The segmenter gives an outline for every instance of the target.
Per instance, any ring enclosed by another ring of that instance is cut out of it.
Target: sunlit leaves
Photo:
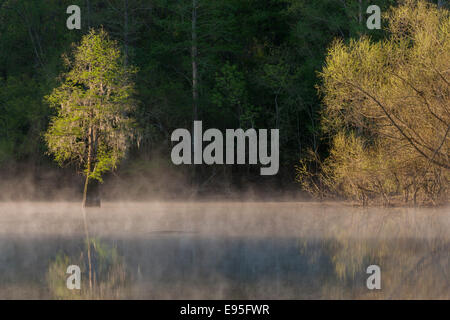
[[[115,41],[110,40],[105,30],[92,31],[82,39],[81,44],[73,51],[73,56],[66,59],[70,71],[64,75],[64,82],[51,93],[46,99],[50,105],[56,108],[58,114],[52,120],[49,128],[45,136],[49,150],[61,165],[73,162],[77,163],[90,178],[100,180],[103,173],[115,168],[120,160],[125,155],[128,139],[133,135],[133,121],[128,116],[133,110],[135,105],[133,99],[134,87],[131,77],[137,71],[133,68],[125,66],[120,49]]]
[[[414,193],[414,202],[419,191],[426,199],[434,202],[439,198],[445,198],[448,190],[450,143],[450,91],[449,82],[450,56],[449,11],[422,1],[412,0],[388,12],[390,38],[376,42],[365,36],[346,44],[342,41],[336,41],[330,49],[321,76],[323,80],[322,92],[324,96],[323,127],[333,139],[330,157],[324,168],[333,176],[334,182],[347,187],[343,194],[355,196],[363,194],[367,196],[379,195],[387,199],[389,195],[398,195],[403,192],[407,201],[409,193]]]

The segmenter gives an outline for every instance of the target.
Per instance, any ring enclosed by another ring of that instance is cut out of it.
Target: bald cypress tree
[[[132,97],[134,89],[132,77],[136,70],[125,65],[125,61],[117,43],[109,39],[108,35],[104,30],[92,31],[84,36],[79,46],[74,49],[72,57],[66,57],[65,61],[69,71],[63,75],[63,82],[45,99],[56,109],[57,113],[51,120],[50,125],[45,137],[49,151],[60,165],[74,164],[81,169],[86,178],[83,195],[83,206],[95,206],[100,204],[98,192],[98,183],[102,181],[102,176],[105,172],[115,169],[118,164],[125,154],[129,141],[133,134],[134,121],[130,116],[135,104]]]

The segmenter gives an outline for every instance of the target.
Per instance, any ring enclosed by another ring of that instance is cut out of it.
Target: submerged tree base
[[[86,201],[83,205],[83,207],[87,208],[88,207],[101,207],[101,200],[99,199],[91,199],[90,201]]]
[[[85,189],[85,193],[83,199],[83,207],[101,207],[100,188],[100,183],[96,180],[89,180],[87,185]]]

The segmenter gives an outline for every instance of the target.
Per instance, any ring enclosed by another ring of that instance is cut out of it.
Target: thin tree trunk
[[[99,194],[99,183],[97,180],[89,178],[89,177],[93,171],[93,164],[96,154],[97,150],[96,134],[94,129],[90,128],[89,130],[88,147],[88,152],[86,173],[86,177],[83,194],[83,207],[101,207],[101,202]]]
[[[90,14],[90,0],[86,0],[87,14],[87,23],[88,31],[91,27]]]
[[[92,128],[89,128],[88,141],[88,151],[87,164],[86,177],[83,194],[83,201],[82,205],[84,228],[87,248],[88,262],[88,266],[89,288],[91,294],[92,292],[92,267],[90,247],[91,247],[86,212],[86,207],[90,206],[90,199],[88,199],[89,183],[92,163],[93,149],[93,132]]]
[[[88,204],[88,198],[87,200],[89,182],[91,169],[92,149],[92,130],[90,127],[89,132],[89,136],[88,141],[89,145],[88,150],[87,167],[86,178],[84,187],[82,208],[83,214],[84,229],[86,238],[87,251],[88,251],[89,285],[90,292],[92,292],[92,269],[90,249],[91,244],[90,243],[86,213],[86,208]]]
[[[125,67],[128,63],[128,0],[124,0],[124,35],[123,33],[124,41],[124,61]]]
[[[278,100],[278,96],[281,90],[282,89],[279,89],[275,96],[275,101],[276,117],[276,121],[275,128],[278,129],[279,129],[279,109]]]
[[[359,10],[358,21],[361,26],[362,23],[362,0],[359,0]]]
[[[197,16],[198,0],[193,0],[192,5],[192,17],[191,40],[191,52],[192,74],[192,90],[193,108],[192,113],[193,121],[192,126],[194,126],[194,121],[198,120],[198,77],[197,56],[198,52],[197,41]],[[197,176],[196,167],[194,163],[192,172],[193,176],[192,182],[195,184],[197,183]],[[194,145],[192,145],[192,152],[191,156],[194,160]],[[192,132],[194,132],[194,127],[192,127]],[[194,143],[192,140],[192,144]]]
[[[88,187],[89,181],[89,177],[87,174],[85,181],[83,193],[83,196],[82,207],[85,208],[87,204],[87,199]]]
[[[313,149],[316,154],[317,150],[317,147],[316,132],[315,128],[314,113],[313,109],[310,103],[309,107],[310,111],[309,113],[310,115],[311,125],[313,132],[312,134],[313,138]]]
[[[198,79],[197,56],[198,52],[197,43],[197,11],[198,5],[197,0],[193,0],[192,15],[192,46],[191,50],[192,72],[192,85],[193,107],[193,120],[198,120]]]
[[[83,194],[83,202],[82,204],[83,208],[87,207],[88,205],[88,191],[90,175],[91,171],[92,155],[92,128],[89,128],[88,139],[88,151],[86,177]]]

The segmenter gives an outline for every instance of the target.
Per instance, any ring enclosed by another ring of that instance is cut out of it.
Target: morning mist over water
[[[450,217],[446,208],[361,208],[335,203],[297,202],[144,202],[104,203],[100,209],[88,209],[89,236],[96,239],[106,247],[115,248],[125,279],[110,286],[103,282],[116,276],[102,273],[102,268],[111,268],[99,255],[93,263],[98,276],[98,287],[105,286],[103,291],[99,289],[92,298],[147,299],[449,299],[449,276]],[[68,262],[77,261],[85,250],[82,211],[78,203],[25,203],[1,203],[0,208],[0,299],[15,299],[83,298],[86,290],[71,295],[52,286],[49,274],[51,266],[59,254],[69,257]],[[367,275],[366,270],[369,265],[378,265],[381,269],[381,290],[368,290],[366,286]],[[86,285],[86,271],[81,284]],[[120,272],[112,268],[109,273]],[[69,275],[63,274],[63,281]]]

